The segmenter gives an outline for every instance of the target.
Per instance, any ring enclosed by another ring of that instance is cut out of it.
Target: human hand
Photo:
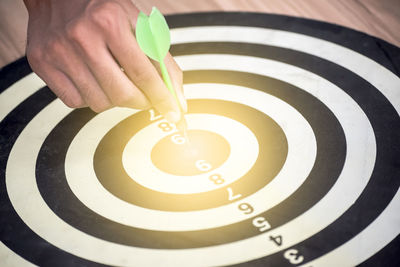
[[[134,36],[134,29],[139,11],[130,0],[24,0],[29,13],[27,57],[32,68],[46,83],[51,89],[67,106],[75,108],[88,106],[97,113],[115,106],[123,106],[140,109],[155,107],[168,121],[176,123],[182,115],[179,106],[162,81],[158,64],[147,58],[138,45]],[[187,108],[182,87],[182,72],[170,54],[165,57],[165,63],[169,72],[181,106],[185,113]]]

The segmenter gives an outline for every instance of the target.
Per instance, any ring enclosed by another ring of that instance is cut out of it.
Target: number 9
[[[200,171],[204,171],[205,172],[211,170],[212,167],[210,163],[209,163],[205,160],[197,160],[195,164],[195,165]]]
[[[180,144],[184,144],[186,142],[185,138],[178,134],[175,134],[171,136],[171,139],[173,143],[180,145]]]
[[[250,204],[246,203],[242,203],[238,206],[239,210],[240,210],[244,212],[244,214],[251,214],[254,210],[254,209]]]

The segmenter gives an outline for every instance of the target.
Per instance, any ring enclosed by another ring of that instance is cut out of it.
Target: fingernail
[[[186,112],[187,114],[188,109],[187,102],[184,98],[182,101],[181,99],[182,108],[185,114]]]
[[[184,113],[186,113],[188,109],[187,102],[187,101],[183,95],[181,94],[180,93],[179,98],[181,105],[182,110],[183,108]]]
[[[172,123],[175,123],[179,121],[180,119],[180,115],[179,113],[174,111],[171,111],[169,112],[164,115],[165,119]]]

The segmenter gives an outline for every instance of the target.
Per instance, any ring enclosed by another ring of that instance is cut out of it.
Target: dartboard
[[[258,13],[196,13],[167,16],[172,41],[171,52],[184,73],[184,89],[188,104],[187,120],[189,141],[170,123],[153,110],[138,110],[117,107],[98,114],[88,109],[70,109],[63,104],[30,69],[25,57],[0,70],[0,101],[0,258],[3,266],[303,266],[399,266],[400,198],[400,109],[399,48],[366,34],[339,26],[305,19]]]

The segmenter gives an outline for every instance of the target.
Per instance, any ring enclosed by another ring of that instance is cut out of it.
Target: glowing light
[[[191,142],[190,146],[181,146],[176,143],[173,149],[176,153],[172,153],[172,136],[177,133],[175,128],[166,128],[164,120],[157,121],[144,128],[135,134],[125,147],[122,159],[124,168],[128,175],[138,183],[150,189],[161,192],[180,194],[187,194],[204,192],[215,189],[215,185],[208,180],[213,171],[226,177],[226,185],[240,178],[251,169],[258,156],[259,148],[257,138],[246,126],[230,118],[219,115],[195,113],[186,115]],[[177,168],[173,170],[162,163],[163,159]],[[190,158],[187,162],[189,166],[178,165],[185,162],[183,154]],[[196,157],[196,154],[204,156],[204,158]],[[181,160],[178,161],[176,152]]]

